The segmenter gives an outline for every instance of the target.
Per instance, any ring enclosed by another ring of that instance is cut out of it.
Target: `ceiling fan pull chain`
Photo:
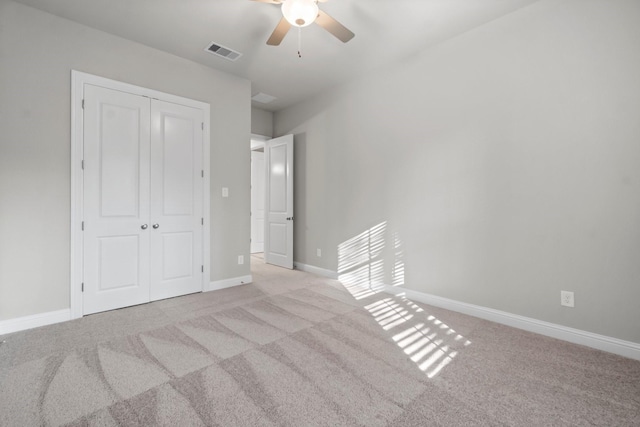
[[[298,27],[298,55],[300,59],[301,57],[301,27]]]

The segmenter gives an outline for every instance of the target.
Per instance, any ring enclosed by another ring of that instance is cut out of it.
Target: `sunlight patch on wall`
[[[373,295],[384,287],[384,261],[382,254],[385,244],[386,225],[385,221],[340,244],[338,248],[338,269],[339,279],[357,300]]]
[[[405,281],[404,253],[399,233],[395,232],[388,236],[386,220],[344,242],[338,246],[339,280],[356,300],[373,300],[365,308],[383,330],[393,333],[391,337],[396,344],[416,365],[429,378],[433,378],[457,356],[462,349],[472,343],[433,315],[428,314],[421,308],[403,295],[391,296],[387,294],[379,294],[386,289],[385,276],[392,286],[402,286]],[[389,261],[389,272],[385,271],[385,259]]]
[[[385,221],[342,243],[338,247],[338,255],[339,273],[346,271],[352,268],[369,262],[379,256],[384,248],[385,244],[386,221]]]
[[[394,262],[393,269],[391,275],[391,286],[400,286],[404,284],[404,266],[402,244],[398,232],[394,232],[392,236],[393,245],[394,251]]]

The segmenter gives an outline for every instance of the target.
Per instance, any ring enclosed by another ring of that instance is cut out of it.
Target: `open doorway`
[[[264,263],[264,243],[265,187],[265,171],[264,152],[265,142],[269,139],[266,137],[254,135],[251,139],[251,240],[250,251],[253,259],[255,255],[259,255]]]

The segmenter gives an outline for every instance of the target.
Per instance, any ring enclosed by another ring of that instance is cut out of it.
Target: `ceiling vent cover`
[[[267,104],[277,99],[276,97],[260,92],[250,98],[252,99],[252,100],[263,104]]]
[[[235,61],[242,56],[242,54],[229,48],[228,48],[216,43],[212,43],[204,50],[213,54],[221,57],[231,61]]]

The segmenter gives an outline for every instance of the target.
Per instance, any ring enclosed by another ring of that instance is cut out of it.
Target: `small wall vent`
[[[204,50],[213,54],[221,57],[231,61],[235,61],[243,55],[238,52],[226,47],[216,43],[212,43]]]

